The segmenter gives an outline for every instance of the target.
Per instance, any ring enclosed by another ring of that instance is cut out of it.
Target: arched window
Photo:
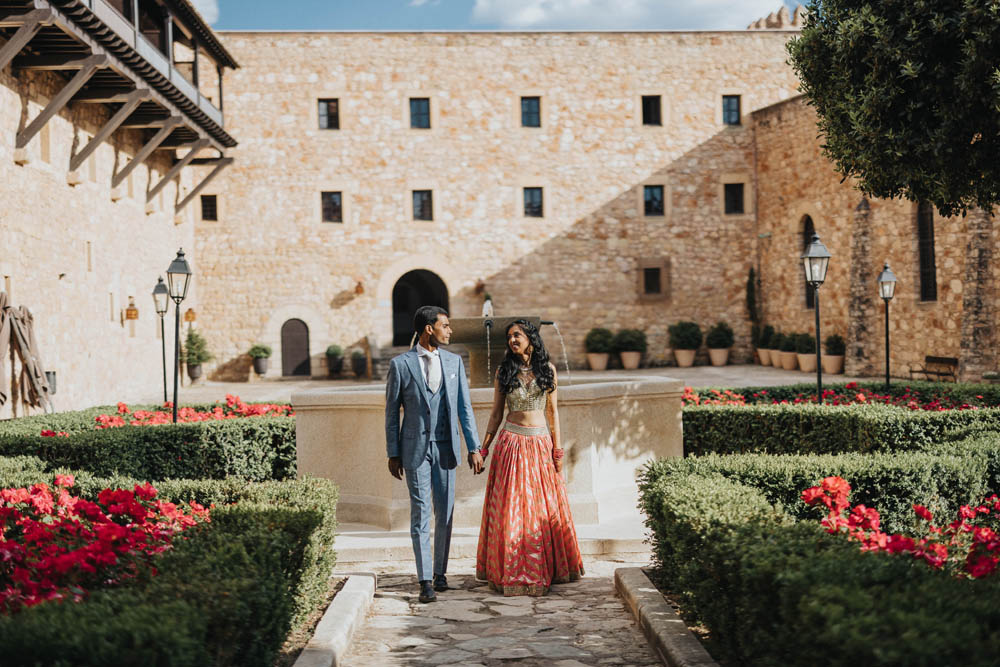
[[[934,209],[932,204],[928,202],[920,202],[917,208],[917,224],[919,263],[920,293],[921,301],[936,301],[936,268],[934,238]]]
[[[805,252],[811,242],[815,232],[814,224],[810,216],[806,215],[802,221],[802,251]],[[804,287],[805,303],[806,309],[813,309],[815,306],[815,290],[810,284],[805,281],[804,271],[800,269],[799,274],[802,280]]]

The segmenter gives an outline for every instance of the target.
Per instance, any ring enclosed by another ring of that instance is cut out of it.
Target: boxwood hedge
[[[0,619],[0,643],[4,648],[4,665],[271,665],[289,630],[302,622],[321,602],[336,558],[333,550],[337,490],[330,481],[313,479],[255,484],[232,480],[178,480],[155,482],[162,498],[177,501],[191,500],[216,504],[209,522],[185,534],[191,539],[175,540],[175,547],[157,558],[158,576],[144,575],[118,587],[93,592],[84,603],[43,604]],[[0,459],[0,488],[52,480],[45,462],[31,457]],[[122,477],[100,478],[84,471],[75,471],[78,493],[92,499],[102,487],[131,487],[137,480]]]
[[[828,474],[844,473],[858,491],[852,501],[877,489],[876,507],[897,506],[894,512],[914,498],[928,504],[945,495],[960,496],[950,484],[921,487],[920,465],[931,463],[932,454],[916,453],[891,456],[789,457],[734,456],[655,463],[645,469],[640,479],[641,501],[651,531],[658,576],[681,598],[686,612],[709,627],[726,659],[742,665],[814,665],[819,655],[826,664],[901,665],[993,665],[1000,636],[1000,608],[993,603],[1000,592],[1000,576],[977,581],[951,578],[911,558],[861,552],[857,544],[825,533],[816,519],[797,521],[789,497]],[[973,481],[976,465],[966,469],[953,453],[939,456],[938,472]],[[991,443],[963,443],[971,457],[990,458],[992,453],[970,454],[971,449],[992,447]]]

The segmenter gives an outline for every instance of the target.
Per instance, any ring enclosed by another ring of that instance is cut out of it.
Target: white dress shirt
[[[430,351],[419,344],[416,345],[417,352],[423,368],[425,382],[432,393],[436,393],[440,386],[442,377],[442,368],[440,359],[439,350]]]

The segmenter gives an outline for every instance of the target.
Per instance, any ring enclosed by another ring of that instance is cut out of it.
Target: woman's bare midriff
[[[548,426],[546,421],[545,412],[541,410],[534,410],[530,411],[519,411],[509,412],[506,417],[506,421],[523,426],[535,427],[542,426]]]

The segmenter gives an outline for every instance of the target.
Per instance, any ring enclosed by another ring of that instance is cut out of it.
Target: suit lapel
[[[441,357],[442,367],[442,380],[443,386],[449,397],[455,395],[454,390],[450,383],[450,379],[454,372],[454,356],[450,353],[442,353]]]
[[[419,357],[415,349],[406,353],[406,363],[412,375],[422,401],[426,404],[427,400],[426,390],[427,388],[426,382]]]

